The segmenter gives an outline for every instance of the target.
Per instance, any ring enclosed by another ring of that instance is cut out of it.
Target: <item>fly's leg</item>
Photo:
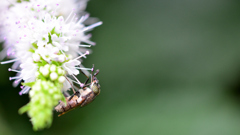
[[[83,87],[87,87],[85,86],[89,80],[89,78],[80,68],[80,72],[87,77],[87,79],[84,83]]]
[[[73,93],[76,93],[72,84],[68,79],[69,78],[65,77],[67,81],[68,81],[71,86]]]
[[[89,81],[89,77],[81,70],[79,71],[88,78],[87,79],[84,84],[83,88],[88,86],[91,85],[91,84],[95,79],[96,75],[100,72],[99,71],[98,69],[93,75],[94,69],[94,63],[91,71],[91,75],[90,73],[91,77],[91,83],[88,84],[86,83]]]

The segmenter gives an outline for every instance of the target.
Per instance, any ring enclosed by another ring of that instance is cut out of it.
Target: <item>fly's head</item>
[[[92,75],[92,79],[91,83],[90,88],[94,93],[95,95],[99,95],[100,93],[100,86],[99,81],[96,76],[99,72],[99,70],[96,70],[96,74],[95,72],[93,76]]]
[[[90,87],[92,91],[93,91],[95,95],[99,95],[100,93],[100,87],[99,80],[95,77],[93,77],[93,80]]]
[[[99,81],[96,76],[97,76],[99,72],[98,68],[94,74],[93,75],[94,69],[94,64],[92,70],[91,75],[91,83],[87,83],[90,78],[87,76],[80,70],[87,78],[87,79],[84,84],[82,88],[83,88],[84,91],[88,90],[87,89],[93,92],[94,92],[95,97],[96,96],[100,94],[100,86]],[[90,87],[87,87],[88,86]]]

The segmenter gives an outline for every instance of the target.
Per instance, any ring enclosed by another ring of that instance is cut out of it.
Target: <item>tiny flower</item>
[[[64,83],[65,81],[65,77],[64,76],[60,76],[58,79],[58,80],[60,83]]]
[[[65,73],[65,72],[62,68],[58,67],[57,70],[58,74],[60,75],[64,75]]]
[[[42,67],[41,66],[40,71],[44,76],[48,76],[49,72],[49,69],[44,67]]]
[[[52,72],[56,71],[56,65],[51,65],[50,68],[51,73]]]
[[[53,45],[54,45],[60,49],[60,50],[67,51],[69,50],[69,47],[68,46],[63,44],[63,43],[68,40],[63,38],[65,37],[59,37],[55,34],[51,35]]]
[[[65,60],[65,56],[63,55],[59,55],[57,58],[58,61],[60,62],[64,62]]]
[[[35,74],[37,70],[37,65],[34,63],[33,62],[32,58],[28,58],[25,62],[20,65],[21,69],[22,68],[20,76],[25,82],[30,82],[34,81],[36,77]]]
[[[55,52],[57,50],[53,48],[56,48],[52,46],[53,45],[48,44],[43,47],[38,47],[38,48],[35,52],[39,54],[45,61],[50,62],[50,61],[55,59],[59,57]]]
[[[44,66],[44,68],[49,70],[50,66],[51,65],[47,64]]]
[[[66,61],[63,65],[63,68],[67,71],[69,75],[78,75],[79,74],[79,70],[78,70],[74,67],[77,66],[81,64],[82,63],[78,60],[74,59],[75,60],[71,60],[67,62]]]
[[[34,61],[36,62],[40,61],[40,56],[38,54],[34,53],[33,54],[32,56]]]
[[[54,54],[58,54],[59,53],[59,49],[57,47],[53,47],[53,52]]]
[[[50,75],[51,80],[53,81],[57,79],[58,77],[57,73],[56,72],[52,72]]]

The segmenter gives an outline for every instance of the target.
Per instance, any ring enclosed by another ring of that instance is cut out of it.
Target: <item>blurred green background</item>
[[[94,53],[83,63],[87,68],[94,64],[100,71],[99,78],[102,92],[92,103],[85,107],[76,109],[58,118],[55,112],[52,127],[42,131],[34,132],[26,114],[21,116],[17,113],[19,108],[27,103],[29,99],[27,95],[18,96],[19,88],[13,88],[7,77],[15,75],[6,71],[10,64],[0,66],[1,73],[0,84],[0,134],[19,135],[35,134],[40,135],[61,134],[98,135],[240,135],[240,129],[240,16],[240,1],[233,0],[131,0],[90,0],[87,10],[93,17],[97,17],[103,21],[103,25],[97,28],[92,32],[93,36],[92,40],[97,42],[97,46],[92,48]]]

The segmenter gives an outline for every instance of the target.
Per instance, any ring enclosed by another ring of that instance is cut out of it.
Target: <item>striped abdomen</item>
[[[83,107],[85,105],[91,102],[95,97],[94,92],[89,89],[88,90],[82,91],[82,93],[79,97],[76,95],[73,96],[71,100],[69,100],[71,96],[67,97],[66,98],[66,103],[67,101],[66,106],[64,102],[60,101],[60,102],[55,108],[56,111],[61,113],[61,114],[57,116],[60,116],[64,114],[73,109],[74,109],[79,106]]]

